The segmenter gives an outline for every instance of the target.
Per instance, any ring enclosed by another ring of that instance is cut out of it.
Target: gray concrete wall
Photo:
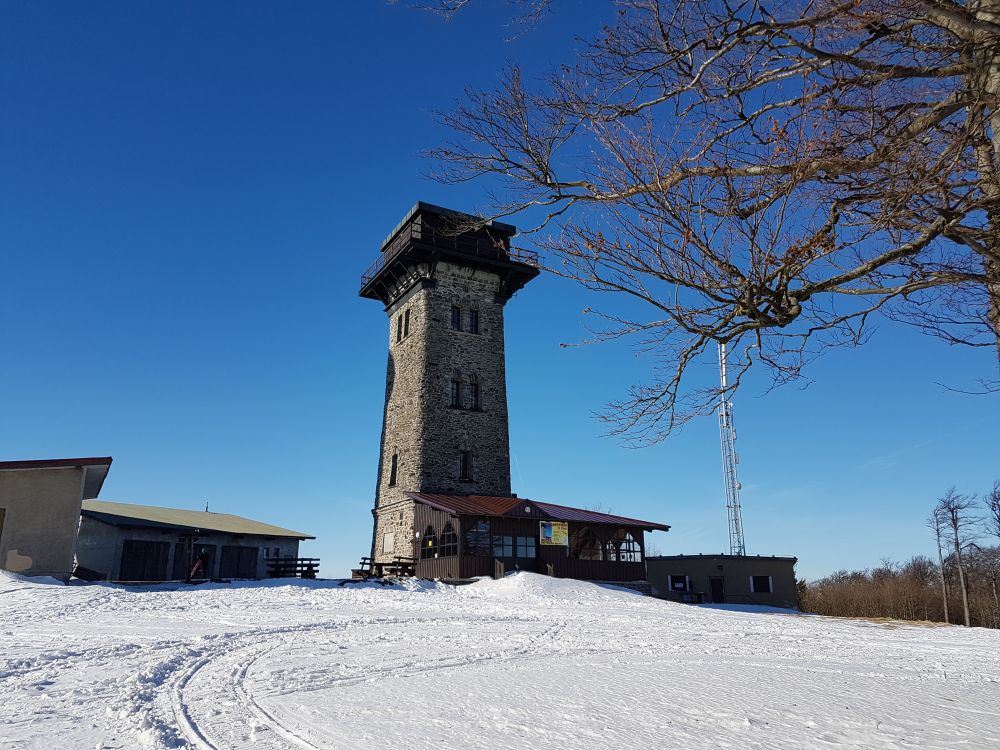
[[[667,595],[672,593],[669,586],[669,576],[687,576],[690,582],[689,591],[705,593],[705,601],[709,601],[711,589],[710,577],[721,577],[724,583],[726,603],[743,604],[760,604],[779,607],[793,608],[798,606],[794,567],[794,562],[788,558],[778,558],[749,556],[741,557],[710,555],[680,555],[672,556],[649,557],[646,561],[648,579],[656,594]],[[755,575],[771,577],[772,593],[750,592],[750,578]]]
[[[23,575],[38,576],[45,575],[68,579],[72,571],[74,546],[80,518],[84,469],[77,467],[52,468],[0,471],[0,508],[5,508],[3,528],[0,532],[0,568]]]
[[[120,562],[121,554],[117,528],[90,518],[82,517],[76,545],[76,562],[81,566],[93,571],[107,575],[114,569],[116,559]]]
[[[496,273],[443,262],[436,267],[433,280],[424,280],[387,309],[389,324],[389,350],[383,428],[376,495],[374,549],[378,562],[413,554],[413,507],[405,492],[430,492],[453,494],[511,495],[503,316],[503,303],[497,299],[501,279]],[[471,480],[460,479],[460,451],[469,451],[472,456]],[[451,383],[454,378],[461,381],[464,408],[451,407]],[[472,376],[479,381],[481,408],[470,409]],[[463,331],[452,330],[451,309],[454,304],[462,309]],[[409,334],[398,339],[399,319],[409,311]],[[479,333],[468,332],[470,310],[478,311]],[[392,456],[397,456],[396,483],[390,485]],[[414,268],[414,274],[426,273],[426,269]]]

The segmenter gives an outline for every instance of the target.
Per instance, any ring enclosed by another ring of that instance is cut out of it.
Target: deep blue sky
[[[378,252],[379,242],[417,198],[468,211],[486,206],[485,185],[443,186],[422,176],[434,167],[420,153],[448,136],[432,113],[450,105],[466,85],[493,86],[504,63],[515,60],[534,74],[572,54],[575,33],[595,29],[597,4],[569,2],[532,32],[516,37],[502,3],[477,3],[450,22],[402,5],[363,3],[61,3],[6,0],[0,14],[0,460],[111,454],[115,460],[101,499],[227,511],[310,532],[320,537],[301,551],[322,558],[324,575],[343,575],[368,550],[387,349],[386,320],[379,304],[356,297],[360,275]],[[969,492],[985,490],[1000,474],[996,433],[1000,399],[956,393],[996,374],[995,352],[956,349],[887,322],[864,349],[831,353],[811,368],[812,385],[763,394],[763,382],[755,382],[735,400],[748,552],[797,555],[805,577],[933,551],[923,521],[936,497],[952,483]],[[506,308],[513,485],[519,495],[659,520],[675,527],[651,540],[662,553],[722,552],[728,546],[716,419],[702,419],[660,446],[634,451],[604,437],[593,414],[651,366],[622,345],[559,348],[586,335],[581,310],[588,305],[614,309],[612,298],[596,299],[566,281],[543,276],[518,295]]]

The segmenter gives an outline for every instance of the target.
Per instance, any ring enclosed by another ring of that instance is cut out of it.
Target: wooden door
[[[257,578],[257,566],[259,555],[259,547],[252,547],[231,545],[222,547],[219,575],[224,578],[242,578],[253,579]]]
[[[167,579],[170,543],[166,542],[138,540],[124,540],[121,563],[118,580],[125,581],[141,581],[148,582],[163,581]]]

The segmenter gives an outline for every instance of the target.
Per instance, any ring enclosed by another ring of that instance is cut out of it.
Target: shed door
[[[222,546],[219,577],[228,578],[257,578],[257,565],[260,548],[243,546]]]
[[[163,581],[167,578],[170,543],[163,541],[125,540],[123,546],[119,580],[126,581]]]

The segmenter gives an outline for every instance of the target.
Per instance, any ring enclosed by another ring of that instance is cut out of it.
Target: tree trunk
[[[956,558],[959,576],[959,581],[961,590],[963,607],[964,623],[966,627],[970,627],[970,614],[968,600],[967,586],[961,554],[961,545],[959,537],[959,532],[956,524],[954,528],[955,535],[954,536]]]
[[[944,567],[944,561],[941,546],[941,540],[940,527],[936,525],[935,530],[937,544],[937,548],[939,560],[939,571],[941,584],[944,615],[944,621],[950,624],[948,601],[948,595]]]

